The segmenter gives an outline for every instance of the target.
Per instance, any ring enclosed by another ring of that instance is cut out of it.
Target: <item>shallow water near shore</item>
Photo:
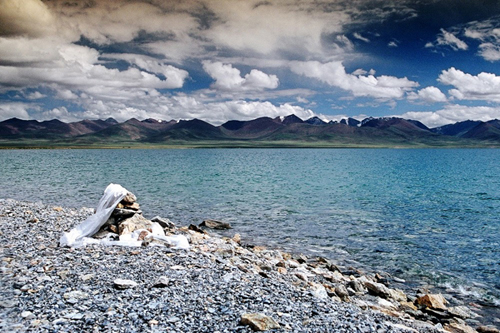
[[[278,246],[287,250],[325,256],[343,263],[388,272],[415,285],[431,285],[446,293],[464,295],[481,304],[491,306],[492,316],[499,316],[500,290],[500,150],[487,149],[273,149],[196,149],[188,150],[0,150],[0,197],[74,207],[94,207],[108,183],[118,183],[136,194],[146,217],[157,215],[169,218],[178,224],[198,224],[205,218],[220,219],[233,224],[233,233],[241,233],[244,241]]]

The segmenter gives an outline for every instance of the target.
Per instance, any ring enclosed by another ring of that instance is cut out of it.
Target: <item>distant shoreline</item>
[[[467,145],[461,144],[439,145],[421,145],[413,144],[403,145],[399,144],[395,145],[366,145],[340,144],[328,142],[313,143],[305,142],[221,142],[217,143],[203,142],[198,143],[194,142],[190,142],[173,144],[139,144],[135,143],[125,144],[95,145],[49,144],[50,143],[40,144],[20,143],[18,142],[6,143],[0,141],[0,150],[19,149],[35,150],[39,149],[46,150],[58,149],[62,150],[67,149],[198,149],[203,148],[216,149],[220,148],[233,149],[278,149],[276,148],[305,149],[496,149],[500,148],[500,143],[495,143],[487,144],[483,142]]]

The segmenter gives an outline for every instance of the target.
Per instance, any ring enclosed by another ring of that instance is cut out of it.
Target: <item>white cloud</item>
[[[479,45],[479,49],[478,54],[486,60],[491,61],[496,61],[500,60],[500,44],[487,43],[483,43]]]
[[[47,96],[43,94],[38,91],[34,91],[36,92],[33,92],[27,95],[26,98],[32,100],[40,99],[46,97],[47,97]]]
[[[268,101],[264,102],[236,100],[224,102],[206,102],[202,96],[186,96],[181,95],[172,97],[159,96],[154,98],[138,100],[132,103],[128,102],[126,104],[119,101],[104,101],[92,99],[84,101],[85,112],[72,112],[66,114],[64,108],[54,109],[34,117],[40,119],[47,119],[51,115],[62,117],[73,117],[79,119],[104,119],[112,117],[119,121],[124,121],[133,117],[141,120],[151,118],[168,120],[175,119],[189,119],[198,118],[216,125],[219,125],[229,120],[249,120],[265,116],[272,117],[285,116],[294,114],[303,119],[308,119],[316,114],[311,110],[289,104],[274,105]]]
[[[296,53],[306,52],[310,54],[323,54],[322,36],[326,34],[341,33],[343,23],[349,22],[349,16],[341,11],[322,11],[313,3],[306,1],[302,1],[298,4],[292,5],[285,1],[263,2],[258,0],[248,1],[240,1],[237,6],[233,2],[213,0],[205,2],[207,8],[219,19],[203,34],[217,45],[231,49],[243,51],[248,50],[262,54],[270,54],[280,51],[284,51]]]
[[[445,94],[441,92],[442,91],[438,88],[433,86],[429,86],[418,91],[418,93],[412,92],[411,91],[408,95],[408,99],[411,100],[421,100],[428,103],[442,102],[446,102],[447,98]]]
[[[102,56],[105,57],[125,60],[132,64],[135,64],[138,68],[154,74],[159,74],[163,75],[170,84],[172,88],[178,88],[182,87],[189,74],[187,71],[183,70],[167,64],[156,59],[146,56],[135,54],[107,54]]]
[[[395,99],[402,98],[405,92],[411,90],[419,84],[406,78],[399,78],[388,76],[361,75],[347,74],[344,67],[341,62],[330,62],[324,64],[316,61],[302,62],[295,61],[290,63],[290,67],[292,71],[298,74],[317,79],[330,85],[350,92],[355,96],[367,96],[379,99]]]
[[[56,29],[53,15],[43,2],[36,0],[0,0],[0,36],[24,36],[37,37],[53,33],[57,30]]]
[[[279,78],[275,75],[269,75],[256,69],[253,69],[243,77],[241,77],[241,71],[229,64],[224,64],[221,62],[215,62],[203,61],[203,68],[215,81],[212,86],[213,88],[225,90],[251,90],[276,89],[279,84]]]
[[[388,43],[388,47],[395,48],[399,47],[398,46],[398,45],[395,41],[391,41]]]
[[[26,119],[26,120],[31,118],[27,111],[29,108],[29,104],[23,103],[18,103],[12,102],[14,103],[6,103],[0,104],[0,121],[6,120],[15,117],[21,119]]]
[[[371,42],[370,41],[368,38],[364,37],[360,34],[356,32],[356,33],[353,34],[353,36],[357,39],[367,43]]]
[[[463,41],[456,37],[454,34],[443,29],[441,29],[441,33],[437,38],[437,42],[436,40],[437,45],[448,46],[457,51],[458,50],[466,50],[468,49],[468,45]]]
[[[56,98],[73,101],[80,97],[71,91],[83,92],[97,99],[109,99],[130,100],[136,98],[147,98],[158,93],[157,89],[166,89],[181,88],[189,75],[187,71],[175,67],[147,57],[136,56],[128,59],[129,63],[136,66],[123,70],[109,68],[99,63],[99,52],[93,48],[69,43],[64,40],[55,38],[42,38],[28,39],[24,37],[0,38],[0,85],[7,87],[36,87],[45,86],[57,91]]]
[[[404,113],[401,117],[420,121],[430,128],[437,127],[462,121],[471,120],[489,121],[495,119],[500,119],[500,107],[496,107],[478,106],[472,107],[454,104],[456,105],[446,105],[443,109],[433,112],[428,111],[422,112],[415,111]]]
[[[75,100],[79,98],[79,96],[74,93],[70,90],[66,89],[59,89],[56,94],[56,98],[63,100]]]
[[[37,117],[38,120],[47,120],[58,119],[64,122],[73,122],[81,120],[74,114],[68,111],[66,107],[58,107],[60,108],[55,108],[43,112],[39,115]]]
[[[474,21],[468,24],[464,32],[465,37],[481,41],[479,46],[478,55],[489,61],[496,61],[500,60],[500,18],[494,18],[482,21]]]
[[[475,76],[456,69],[453,67],[447,70],[443,70],[438,79],[438,81],[444,84],[453,86],[456,88],[449,90],[449,94],[455,98],[461,100],[480,100],[492,102],[500,102],[500,76],[494,75],[496,74],[482,72]]]

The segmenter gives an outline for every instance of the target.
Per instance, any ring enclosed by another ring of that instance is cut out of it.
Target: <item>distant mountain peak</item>
[[[345,118],[341,119],[340,124],[348,125],[349,126],[356,127],[360,126],[361,122],[360,121],[353,118],[347,117],[349,118]]]
[[[305,122],[312,125],[324,125],[327,123],[318,117],[316,116],[315,116],[306,120]]]

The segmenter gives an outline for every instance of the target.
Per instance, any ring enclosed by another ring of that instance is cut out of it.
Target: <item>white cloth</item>
[[[119,240],[115,241],[108,237],[100,240],[87,237],[96,234],[102,226],[107,221],[118,204],[128,193],[126,189],[117,184],[111,184],[105,189],[103,197],[99,201],[95,214],[89,217],[79,225],[68,232],[64,232],[59,242],[60,246],[78,247],[82,247],[88,244],[116,245],[121,246],[142,246],[142,241],[138,239],[141,231],[146,231],[149,235],[146,237],[152,237],[158,240],[164,241],[175,249],[189,249],[189,244],[187,238],[182,235],[178,235],[166,236],[161,226],[157,223],[153,224],[151,233],[143,229],[137,230],[131,234],[121,235]]]

